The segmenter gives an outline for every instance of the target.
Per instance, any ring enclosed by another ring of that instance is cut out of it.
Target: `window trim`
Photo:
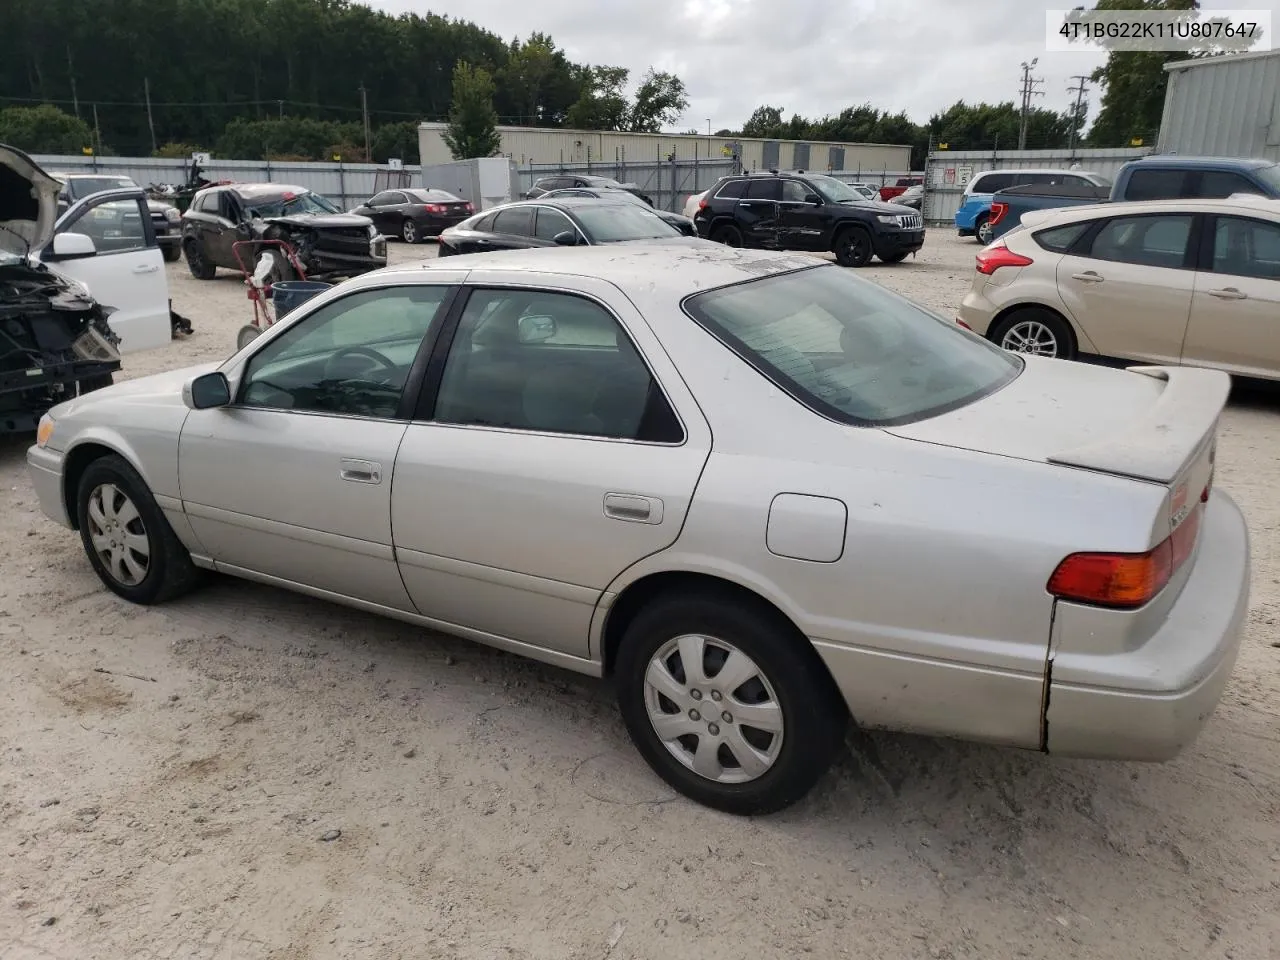
[[[418,405],[426,378],[426,372],[433,351],[459,297],[461,287],[457,282],[445,283],[415,282],[386,284],[360,288],[326,301],[303,315],[289,318],[293,321],[282,326],[280,333],[265,340],[238,364],[239,371],[229,409],[327,417],[377,422],[407,422]],[[250,364],[287,330],[305,323],[327,309],[355,297],[367,294],[428,287],[444,287],[446,292],[437,313],[437,319],[423,338],[408,371],[396,414],[390,418],[360,414],[257,406],[244,403],[243,396],[249,384]]]
[[[736,201],[745,199],[746,185],[751,178],[745,177],[735,177],[726,180],[717,187],[711,197],[713,199],[735,200]],[[730,185],[739,182],[743,183],[743,189],[741,194],[735,197],[729,196],[722,196],[724,190]]]
[[[1215,213],[1201,215],[1200,242],[1195,270],[1215,277],[1232,277],[1244,280],[1258,280],[1277,282],[1276,278],[1260,277],[1251,275],[1220,272],[1214,269],[1214,252],[1216,245],[1216,234],[1218,221],[1223,219],[1240,221],[1270,227],[1280,231],[1280,222],[1237,213]]]
[[[1065,255],[1074,256],[1103,263],[1117,263],[1129,266],[1153,269],[1197,270],[1201,254],[1204,215],[1192,211],[1176,212],[1162,211],[1135,213],[1100,217],[1072,246]],[[1093,254],[1093,246],[1098,235],[1113,221],[1171,217],[1190,217],[1192,222],[1189,230],[1187,246],[1182,264],[1176,267],[1166,267],[1098,257]]]
[[[434,342],[415,407],[408,419],[411,425],[429,425],[435,427],[527,436],[541,436],[678,449],[690,443],[690,432],[684,416],[629,327],[609,304],[596,295],[579,290],[542,283],[512,280],[461,284]],[[679,424],[681,435],[680,441],[654,441],[484,425],[447,423],[435,419],[435,409],[447,361],[463,315],[474,293],[505,290],[573,296],[599,306],[618,326],[647,370],[651,380]]]

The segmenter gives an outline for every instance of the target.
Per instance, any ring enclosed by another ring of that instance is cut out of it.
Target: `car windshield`
[[[1023,369],[1019,358],[892,293],[841,268],[822,265],[699,293],[687,298],[683,307],[695,320],[782,389],[814,411],[835,420],[855,425],[888,426],[923,419],[964,406],[1005,386]]]
[[[1273,164],[1258,168],[1253,171],[1257,178],[1263,182],[1275,195],[1280,196],[1280,164]]]
[[[866,196],[848,185],[834,178],[822,175],[810,175],[808,179],[826,200],[834,203],[857,202],[867,200]]]
[[[136,185],[130,178],[124,177],[77,177],[68,182],[74,196],[83,197],[100,192],[110,190],[135,187]]]
[[[332,202],[320,195],[308,191],[299,193],[288,193],[270,196],[242,198],[242,202],[250,216],[266,218],[304,214],[330,214],[342,212]]]
[[[632,204],[619,202],[602,202],[598,204],[583,204],[572,209],[593,244],[682,236],[680,232],[649,210]]]

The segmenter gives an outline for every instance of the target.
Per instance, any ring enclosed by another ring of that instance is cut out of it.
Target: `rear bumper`
[[[1081,757],[1157,761],[1170,759],[1193,742],[1218,704],[1237,657],[1249,604],[1250,578],[1249,534],[1241,511],[1227,494],[1216,490],[1207,505],[1194,568],[1160,628],[1138,647],[1076,664],[1078,671],[1106,672],[1106,683],[1050,682],[1047,718],[1047,745],[1050,753]],[[1072,631],[1073,616],[1081,626],[1092,613],[1074,605],[1059,602],[1056,616],[1063,631]]]
[[[68,516],[62,489],[64,455],[58,452],[32,445],[27,452],[28,476],[37,496],[41,510],[46,516],[64,526],[71,528],[72,524]]]

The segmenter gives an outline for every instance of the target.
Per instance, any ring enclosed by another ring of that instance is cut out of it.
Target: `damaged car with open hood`
[[[111,310],[97,303],[84,283],[51,269],[42,261],[93,256],[82,234],[55,233],[58,222],[57,201],[60,184],[20,150],[0,144],[0,434],[34,431],[42,415],[53,405],[110,384],[120,365],[120,339],[107,321]]]
[[[274,183],[234,183],[211,186],[196,193],[183,217],[183,250],[191,274],[199,280],[214,279],[218,267],[252,273],[262,257],[274,258],[269,272],[271,281],[298,279],[292,260],[296,259],[308,279],[327,280],[352,277],[387,265],[386,241],[369,217],[341,212],[329,199],[303,187]],[[290,257],[282,246],[287,244],[294,256]]]

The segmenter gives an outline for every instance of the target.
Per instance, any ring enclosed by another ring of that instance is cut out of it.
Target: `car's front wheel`
[[[200,280],[212,280],[216,275],[216,266],[205,258],[200,242],[196,239],[190,238],[183,243],[183,250],[189,270],[193,277]]]
[[[91,564],[105,585],[123,598],[138,604],[155,604],[178,596],[197,584],[199,573],[186,549],[178,539],[142,478],[128,462],[118,455],[108,455],[92,462],[81,476],[77,491],[77,515],[82,541]]]
[[[1003,320],[991,331],[990,339],[1000,347],[1011,352],[1029,354],[1050,358],[1073,359],[1076,352],[1075,339],[1069,326],[1061,317],[1049,310],[1037,307],[1018,309]]]
[[[854,226],[844,228],[835,238],[832,248],[838,264],[847,267],[862,267],[869,263],[874,253],[874,249],[870,233],[864,228]]]
[[[181,257],[182,252],[180,245],[172,244],[161,245],[163,259],[167,262],[177,262]]]
[[[402,227],[402,237],[405,243],[412,244],[418,243],[421,238],[415,221],[406,218],[403,222]]]
[[[633,741],[649,765],[678,792],[708,806],[739,815],[770,813],[787,807],[808,793],[830,766],[843,742],[848,715],[829,675],[808,642],[772,612],[725,594],[680,594],[661,599],[640,612],[628,626],[619,648],[615,677],[620,710]]]

